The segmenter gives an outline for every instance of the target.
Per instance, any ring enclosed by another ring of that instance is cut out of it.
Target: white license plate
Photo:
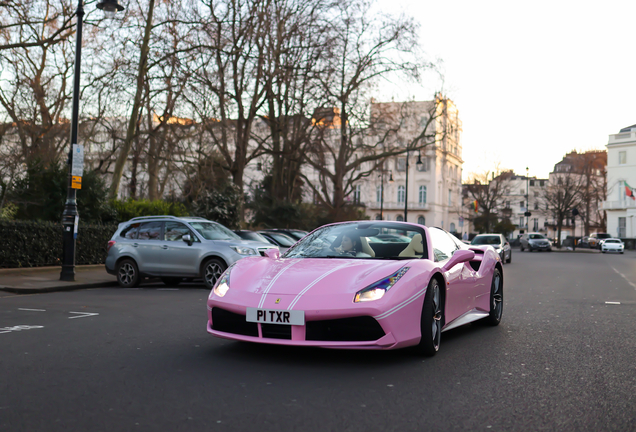
[[[246,321],[249,322],[265,323],[270,324],[293,325],[304,325],[305,323],[304,311],[292,310],[272,310],[256,308],[247,308],[246,313]]]

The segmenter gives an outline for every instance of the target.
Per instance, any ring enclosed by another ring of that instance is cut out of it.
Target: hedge
[[[22,221],[0,221],[0,268],[12,268],[61,265],[62,255],[62,236],[63,232],[61,223]],[[117,228],[117,225],[84,225],[80,222],[76,244],[76,251],[75,264],[79,265],[92,264],[101,264],[105,262],[108,242]]]

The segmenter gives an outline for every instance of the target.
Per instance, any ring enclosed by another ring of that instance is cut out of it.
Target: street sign
[[[84,164],[84,150],[82,145],[73,144],[72,153],[72,160],[71,175],[79,177],[83,176]]]
[[[71,188],[74,189],[81,189],[82,176],[72,176]]]

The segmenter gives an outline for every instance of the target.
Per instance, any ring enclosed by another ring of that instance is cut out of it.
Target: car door
[[[447,283],[446,290],[445,319],[447,323],[469,311],[472,307],[474,303],[473,285],[475,280],[475,273],[469,263],[459,263],[444,273]],[[429,228],[435,261],[443,262],[450,258],[461,247],[452,240],[451,235],[440,229],[436,228]]]
[[[172,221],[166,221],[165,228],[164,239],[162,243],[163,254],[162,257],[165,274],[183,276],[197,276],[199,272],[199,258],[201,254],[201,242],[197,237],[184,223]],[[184,235],[189,235],[193,242],[189,243],[182,240]]]
[[[138,266],[141,273],[152,275],[161,275],[164,263],[163,261],[164,251],[162,246],[163,234],[163,222],[159,221],[148,222],[142,223],[138,230],[137,241],[132,245],[138,249]]]

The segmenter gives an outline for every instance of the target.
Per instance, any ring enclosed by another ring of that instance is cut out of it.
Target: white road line
[[[636,284],[635,284],[628,279],[625,275],[612,266],[610,265],[611,268],[624,279],[629,284],[635,289],[636,289]]]
[[[99,313],[95,313],[77,312],[73,312],[69,311],[69,313],[76,314],[81,314],[81,315],[70,317],[67,319],[81,318],[86,317],[99,315]]]
[[[19,325],[17,326],[0,328],[0,334],[3,333],[8,333],[17,331],[30,330],[30,329],[45,328],[42,326],[33,326],[23,325]]]
[[[606,301],[605,304],[618,305],[619,305],[622,303],[620,302]]]
[[[47,310],[40,309],[36,309],[22,308],[18,308],[18,310],[29,311],[37,311],[42,312]]]

